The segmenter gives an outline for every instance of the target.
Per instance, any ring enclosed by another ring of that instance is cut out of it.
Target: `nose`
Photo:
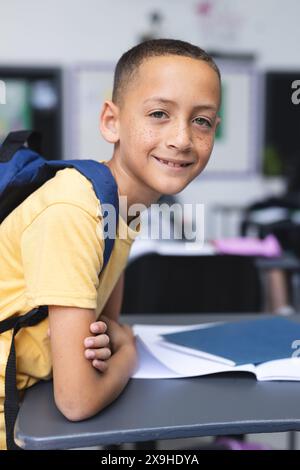
[[[167,148],[172,148],[182,152],[186,152],[191,149],[192,144],[191,139],[189,126],[185,122],[174,124],[168,129],[168,133],[166,141]]]

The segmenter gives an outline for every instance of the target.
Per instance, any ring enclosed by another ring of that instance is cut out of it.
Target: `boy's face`
[[[146,188],[159,194],[174,194],[184,189],[205,167],[212,151],[216,127],[219,121],[217,115],[220,99],[220,83],[216,72],[203,61],[181,56],[170,55],[149,58],[141,64],[135,78],[125,89],[122,105],[118,113],[118,137],[115,153],[125,171]]]

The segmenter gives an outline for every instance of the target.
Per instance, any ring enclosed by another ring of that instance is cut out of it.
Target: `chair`
[[[299,240],[300,232],[298,217],[300,207],[299,192],[296,196],[292,194],[277,198],[273,197],[254,203],[248,206],[244,212],[240,226],[240,232],[241,236],[247,236],[248,232],[255,231],[260,238],[263,238],[270,234],[272,234],[276,236],[284,250],[290,251],[300,258]]]
[[[122,312],[127,314],[164,313],[219,313],[227,313],[258,312],[262,310],[262,290],[258,270],[254,262],[254,258],[246,256],[220,255],[204,255],[200,256],[188,255],[162,255],[155,253],[148,253],[133,260],[128,266],[125,273],[125,285]]]

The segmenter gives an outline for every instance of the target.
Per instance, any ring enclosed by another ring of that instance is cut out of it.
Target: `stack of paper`
[[[185,326],[135,325],[134,330],[137,337],[137,343],[139,358],[139,366],[133,377],[138,378],[171,378],[199,376],[221,372],[242,371],[253,373],[258,380],[300,380],[300,328],[300,324],[280,317],[273,317],[269,318],[247,321],[243,320],[229,323],[215,323]]]

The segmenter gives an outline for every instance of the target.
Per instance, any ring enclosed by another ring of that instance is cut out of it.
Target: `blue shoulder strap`
[[[60,161],[46,161],[45,165],[50,168],[59,170],[63,168],[70,167],[74,168],[91,181],[93,188],[98,199],[103,204],[109,204],[114,207],[116,218],[116,227],[118,223],[119,207],[118,192],[116,183],[109,168],[103,164],[92,160],[74,160]],[[116,233],[113,238],[108,236],[104,239],[105,244],[104,253],[104,268],[109,260],[114,244]],[[104,226],[102,230],[106,230]]]
[[[28,131],[10,133],[0,149],[0,222],[30,194],[55,175],[57,171],[66,168],[74,168],[84,175],[92,183],[95,193],[101,204],[110,204],[115,208],[116,222],[116,227],[118,223],[119,209],[118,190],[117,185],[108,167],[94,160],[46,160],[35,151],[30,148],[24,147],[24,140],[29,142],[29,137],[35,142],[35,148],[38,148],[38,139],[35,138],[35,134]],[[114,244],[115,235],[111,236],[110,230],[109,235],[104,238],[105,245],[104,252],[104,268],[110,257]]]

